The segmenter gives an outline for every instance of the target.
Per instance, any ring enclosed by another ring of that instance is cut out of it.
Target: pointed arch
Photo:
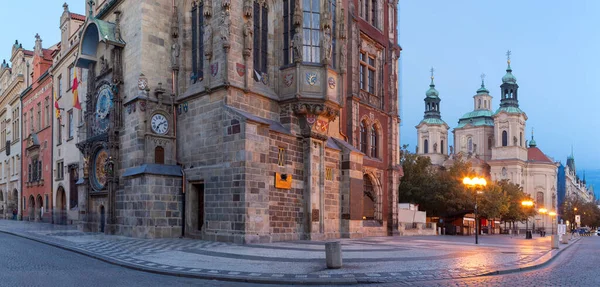
[[[376,220],[380,221],[383,220],[382,215],[383,202],[382,197],[382,188],[381,184],[375,175],[371,172],[366,172],[368,173],[363,174],[363,209],[362,218],[365,220]]]

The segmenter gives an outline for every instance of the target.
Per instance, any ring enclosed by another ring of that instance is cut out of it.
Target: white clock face
[[[151,122],[151,126],[153,131],[158,134],[166,134],[168,130],[168,122],[165,116],[161,114],[156,114],[152,116]]]

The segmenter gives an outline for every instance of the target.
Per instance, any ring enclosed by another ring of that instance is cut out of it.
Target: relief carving
[[[220,24],[221,40],[224,49],[228,49],[230,47],[230,43],[229,39],[230,35],[231,22],[229,10],[224,10],[221,11]]]
[[[245,0],[244,2],[243,11],[243,15],[248,18],[252,18],[253,10],[253,0]]]
[[[204,10],[203,12],[205,17],[210,18],[212,15],[212,0],[205,0],[203,1],[204,5]]]
[[[303,48],[302,37],[299,26],[295,28],[295,33],[292,40],[292,44],[294,55],[294,61],[297,63],[302,62],[302,50]]]
[[[253,48],[253,25],[251,21],[247,21],[244,26],[244,32],[243,30],[244,40],[244,47],[243,56],[246,58],[250,56]]]
[[[332,51],[332,40],[331,29],[329,26],[325,26],[322,37],[322,60],[323,64],[329,65],[331,61]]]

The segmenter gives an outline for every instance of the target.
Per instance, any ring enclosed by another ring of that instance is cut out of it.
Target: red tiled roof
[[[529,147],[528,150],[528,161],[538,162],[547,163],[553,163],[539,148],[535,147]]]
[[[23,52],[25,55],[32,56],[34,55],[33,51],[27,50],[23,50]]]
[[[70,17],[73,19],[81,21],[85,21],[86,17],[86,16],[80,14],[74,13],[70,13]]]

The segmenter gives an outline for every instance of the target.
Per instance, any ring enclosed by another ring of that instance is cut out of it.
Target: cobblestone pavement
[[[187,239],[143,239],[79,232],[71,226],[66,226],[5,220],[0,220],[0,230],[54,245],[112,263],[132,268],[163,274],[257,282],[302,283],[376,283],[395,282],[399,284],[438,279],[456,279],[533,266],[543,263],[557,255],[561,250],[550,250],[549,237],[526,240],[522,237],[498,236],[480,236],[480,245],[476,246],[472,237],[448,236],[396,237],[381,237],[358,239],[341,239],[344,268],[336,270],[327,269],[325,265],[324,242],[304,241],[249,245],[242,245]]]

